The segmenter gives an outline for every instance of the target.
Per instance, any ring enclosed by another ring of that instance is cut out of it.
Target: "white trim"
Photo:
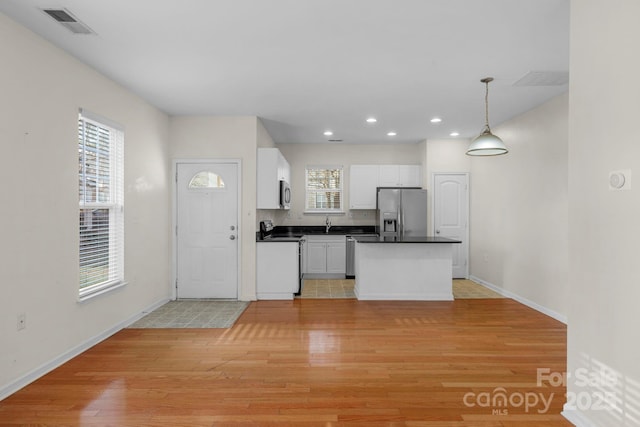
[[[168,302],[169,298],[163,298],[136,314],[123,321],[119,322],[112,327],[93,337],[85,341],[25,374],[4,386],[0,388],[0,401],[4,399],[62,365],[80,354],[113,335],[140,319],[150,312],[154,310]]]
[[[555,311],[540,305],[521,296],[512,292],[503,289],[470,274],[469,279],[498,293],[504,296],[515,300],[529,307],[565,324],[567,324],[568,320],[566,316]]]
[[[88,119],[98,124],[105,125],[123,133],[125,132],[125,127],[121,124],[115,121],[95,113],[84,108],[79,108],[79,114]]]
[[[177,279],[177,240],[175,231],[177,226],[177,172],[178,164],[203,164],[207,163],[234,164],[237,166],[237,182],[238,186],[237,203],[237,280],[236,300],[240,301],[246,301],[255,300],[255,295],[251,295],[247,296],[242,293],[242,243],[243,239],[242,212],[242,160],[238,158],[226,158],[188,159],[179,158],[172,161],[172,229],[171,227],[172,265],[171,299],[176,301],[177,295],[176,285]],[[249,297],[254,299],[245,299]],[[252,236],[255,233],[251,232]]]
[[[124,281],[116,282],[106,284],[91,290],[91,292],[82,293],[82,289],[77,302],[82,303],[86,302],[94,298],[116,290],[128,285],[128,282]]]
[[[586,417],[583,412],[578,411],[574,409],[568,410],[564,408],[561,414],[562,416],[574,425],[578,427],[597,427],[591,420]]]

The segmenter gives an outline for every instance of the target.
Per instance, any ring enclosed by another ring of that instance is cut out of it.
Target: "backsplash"
[[[325,225],[327,214],[306,214],[292,210],[257,210],[256,215],[256,229],[259,229],[259,222],[267,219],[272,221],[275,226],[299,226],[303,225],[316,226],[321,226]],[[376,210],[354,210],[348,211],[344,214],[335,214],[329,215],[332,225],[336,226],[340,225],[344,226],[361,225],[375,225]]]

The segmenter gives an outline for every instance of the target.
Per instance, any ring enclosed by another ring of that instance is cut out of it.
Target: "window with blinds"
[[[306,199],[305,211],[310,212],[342,212],[343,172],[342,166],[331,166],[327,167],[306,167]]]
[[[81,109],[78,124],[79,219],[79,294],[81,299],[95,295],[124,284],[123,264],[124,232],[123,181],[123,143],[124,135],[121,127]]]

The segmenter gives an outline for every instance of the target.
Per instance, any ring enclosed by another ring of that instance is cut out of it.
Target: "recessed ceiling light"
[[[439,123],[443,120],[442,119],[438,117],[435,117],[430,120],[431,123]]]
[[[396,136],[397,134],[396,132],[390,131],[392,132],[388,132],[387,135],[388,136]]]
[[[324,134],[326,136],[332,136],[333,134],[333,132],[331,131],[325,131]]]
[[[373,117],[370,117],[366,119],[366,122],[369,123],[376,123],[377,121],[377,119]]]
[[[452,132],[451,131],[450,136],[455,137],[459,136],[459,133],[457,132]]]

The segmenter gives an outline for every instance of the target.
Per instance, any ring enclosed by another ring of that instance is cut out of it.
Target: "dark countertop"
[[[460,241],[442,237],[422,236],[403,236],[399,237],[391,236],[360,236],[354,235],[355,240],[359,243],[419,243],[423,244],[444,243],[463,243]]]
[[[375,226],[331,226],[329,233],[325,232],[325,226],[275,226],[270,237],[265,239],[261,239],[260,233],[256,232],[256,242],[294,242],[299,241],[305,235],[351,235],[356,236],[359,234],[375,234]]]

